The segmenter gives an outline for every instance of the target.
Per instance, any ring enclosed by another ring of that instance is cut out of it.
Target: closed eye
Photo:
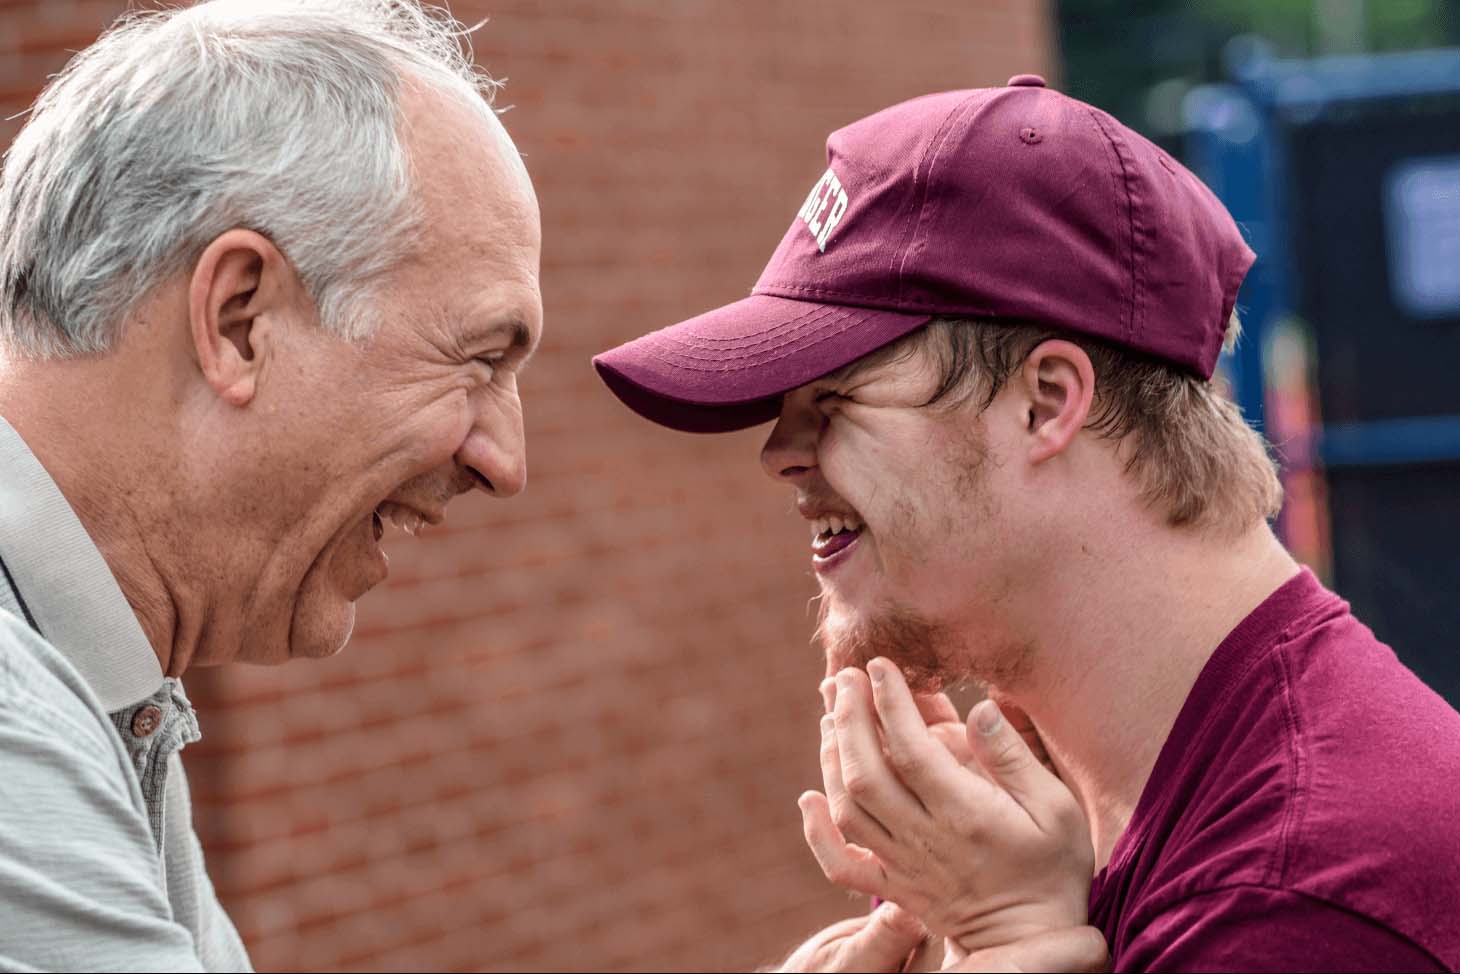
[[[489,378],[495,374],[496,369],[501,365],[506,357],[506,352],[502,351],[496,351],[489,353],[474,357],[473,361],[483,364],[487,369]]]

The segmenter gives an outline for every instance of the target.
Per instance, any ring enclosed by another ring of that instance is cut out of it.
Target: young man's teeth
[[[830,515],[812,520],[810,527],[813,539],[824,536],[828,537],[846,531],[859,531],[863,525],[856,517],[849,515]]]

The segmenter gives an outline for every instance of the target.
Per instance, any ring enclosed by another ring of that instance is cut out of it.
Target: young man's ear
[[[291,309],[286,306],[296,301],[300,286],[295,271],[272,242],[257,232],[236,228],[219,236],[206,247],[194,268],[190,282],[188,303],[191,340],[199,369],[216,394],[233,406],[244,406],[253,399],[261,373],[273,351],[278,323]]]
[[[1063,452],[1087,422],[1094,395],[1095,379],[1093,367],[1085,351],[1072,342],[1052,338],[1038,345],[1026,358],[1020,370],[1020,378],[1026,397],[1026,429],[1030,439],[1028,457],[1031,463],[1040,463]]]

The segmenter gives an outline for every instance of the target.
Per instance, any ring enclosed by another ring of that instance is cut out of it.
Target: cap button
[[[1020,74],[1011,77],[1007,83],[1008,87],[1046,87],[1046,81],[1042,76],[1035,74]]]

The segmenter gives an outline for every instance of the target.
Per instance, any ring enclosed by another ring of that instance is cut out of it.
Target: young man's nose
[[[817,447],[823,419],[808,402],[803,403],[795,391],[786,396],[780,415],[761,452],[761,462],[766,474],[774,480],[796,484],[817,468]]]

